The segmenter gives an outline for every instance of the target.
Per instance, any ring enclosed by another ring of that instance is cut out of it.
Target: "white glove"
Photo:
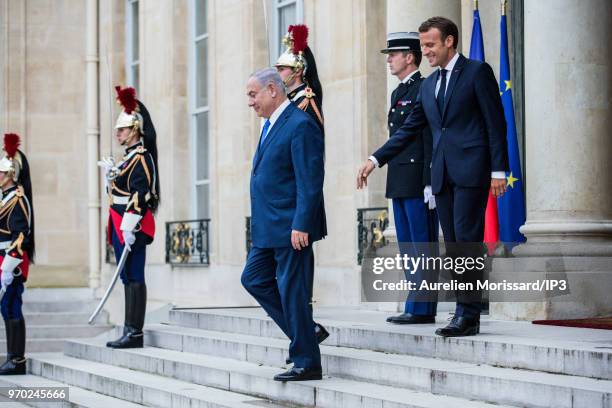
[[[129,231],[125,230],[123,231],[122,231],[125,244],[125,246],[129,249],[127,250],[131,250],[131,247],[134,243],[136,239],[135,235],[133,231]]]
[[[113,181],[117,177],[119,170],[115,165],[114,159],[111,157],[105,157],[96,163],[101,167],[105,174],[105,179],[109,182]]]
[[[423,193],[424,195],[424,203],[428,203],[428,207],[431,211],[432,210],[436,208],[435,196],[432,193],[432,187],[428,184],[424,189]]]
[[[6,271],[2,271],[1,274],[1,284],[2,288],[6,291],[7,287],[13,282],[14,277],[12,271],[10,272]]]
[[[6,290],[6,289],[13,281],[14,277],[13,273],[17,267],[21,264],[23,260],[6,254],[0,267],[1,271],[1,283],[2,287]]]

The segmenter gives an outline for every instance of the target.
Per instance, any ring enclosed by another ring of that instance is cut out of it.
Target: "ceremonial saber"
[[[2,299],[6,291],[6,288],[4,287],[3,286],[0,290],[0,300]]]
[[[115,285],[117,280],[125,265],[128,255],[130,251],[129,247],[126,245],[123,250],[121,257],[118,264],[114,275],[106,291],[99,304],[88,320],[88,324],[92,324],[104,306],[110,295]]]

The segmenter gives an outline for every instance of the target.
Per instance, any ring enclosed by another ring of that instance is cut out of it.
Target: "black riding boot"
[[[117,339],[112,341],[108,341],[106,345],[108,347],[116,347],[127,334],[127,330],[129,319],[129,310],[130,306],[129,297],[129,284],[123,284],[124,292],[124,321],[123,332],[121,336]]]
[[[146,307],[146,285],[142,283],[129,282],[125,287],[126,293],[126,316],[123,334],[119,339],[107,343],[107,347],[116,348],[143,348],[143,330]]]
[[[26,374],[26,360],[24,356],[25,352],[25,347],[26,331],[24,319],[11,319],[5,321],[7,337],[7,359],[0,367],[0,375],[22,375]]]

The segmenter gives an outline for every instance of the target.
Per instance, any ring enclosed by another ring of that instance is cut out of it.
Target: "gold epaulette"
[[[306,111],[310,105],[311,106],[317,117],[322,126],[324,123],[323,118],[314,98],[315,94],[310,87],[306,87],[304,91],[304,98],[297,106],[300,110]]]

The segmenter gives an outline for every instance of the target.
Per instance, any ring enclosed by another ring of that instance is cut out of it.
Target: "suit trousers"
[[[483,240],[484,236],[485,213],[489,191],[489,187],[465,187],[456,185],[452,179],[452,173],[445,169],[444,179],[441,192],[436,197],[437,208],[448,256],[455,257],[476,257],[483,256],[484,252]],[[474,269],[460,273],[452,271],[453,278],[459,282],[472,283],[474,291],[456,291],[456,297],[457,301],[455,315],[473,318],[480,315],[482,294],[475,283],[483,277],[483,270]]]
[[[271,248],[263,248],[253,247],[250,251],[241,279],[242,285],[251,294],[291,341],[289,348],[289,356],[295,367],[306,368],[319,368],[321,364],[320,351],[315,335],[311,301],[314,270],[314,257],[311,245],[298,251],[291,247]]]

